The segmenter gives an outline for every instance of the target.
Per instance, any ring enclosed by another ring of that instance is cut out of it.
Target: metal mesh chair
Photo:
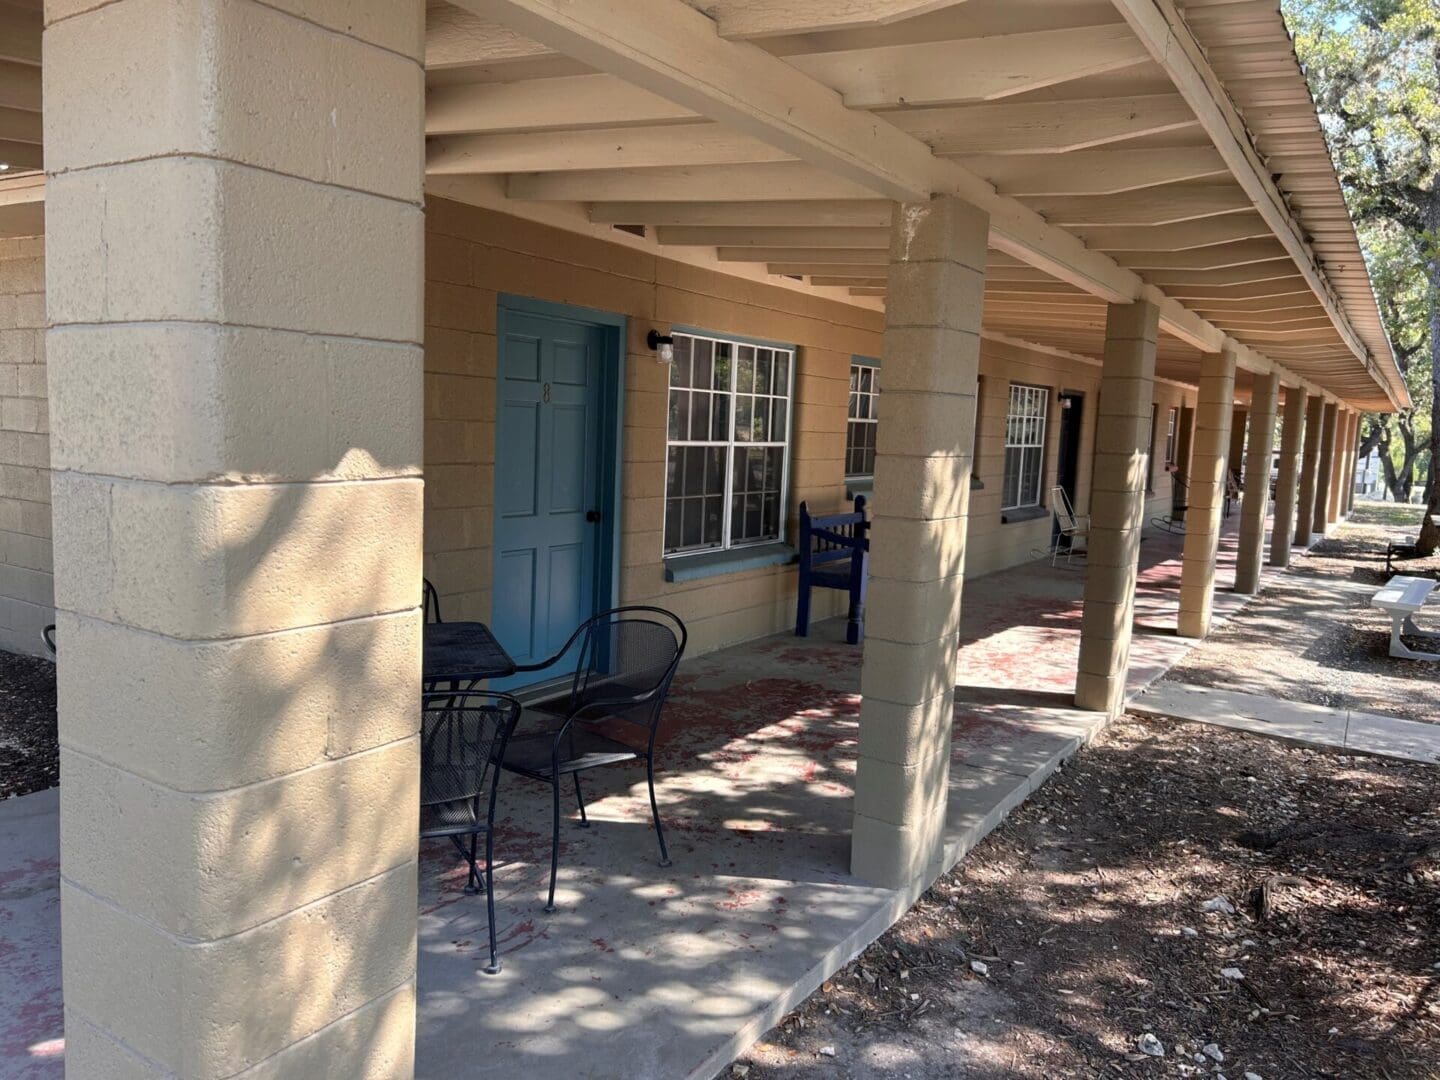
[[[522,711],[519,701],[506,694],[469,691],[429,693],[422,696],[420,838],[449,837],[469,868],[465,892],[473,896],[481,890],[481,872],[477,864],[478,836],[485,835],[485,866],[483,888],[487,898],[490,956],[487,974],[500,972],[497,951],[493,881],[493,831],[500,764]]]
[[[656,607],[629,606],[600,613],[583,624],[556,655],[541,663],[517,668],[518,672],[539,671],[558,666],[567,656],[578,656],[568,693],[526,709],[522,732],[511,740],[503,762],[505,770],[550,784],[552,791],[552,842],[550,882],[546,911],[553,911],[558,865],[561,778],[572,776],[582,827],[589,827],[579,774],[590,769],[635,760],[645,760],[650,801],[663,867],[670,864],[655,793],[654,752],[662,708],[687,641],[687,630],[677,615]]]
[[[422,578],[423,585],[422,600],[423,613],[425,622],[442,623],[438,593],[433,584],[426,578]]]

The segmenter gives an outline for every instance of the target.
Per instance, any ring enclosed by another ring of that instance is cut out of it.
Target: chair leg
[[[466,860],[468,866],[467,881],[463,891],[466,895],[477,895],[481,890],[481,879],[476,862],[477,854],[477,835],[472,833],[470,837],[470,843],[468,851],[458,835],[451,838],[462,858]]]
[[[647,755],[647,776],[651,806],[656,831],[662,857],[660,863],[661,867],[669,867],[671,863],[668,853],[662,827],[655,790],[653,760],[653,755]]]
[[[807,583],[802,582],[799,587],[797,595],[797,610],[795,635],[803,637],[808,636],[808,626],[810,615],[810,590]]]
[[[579,823],[579,827],[584,828],[590,828],[587,815],[580,782],[580,776],[579,771],[572,773],[577,801],[581,819]]]
[[[551,777],[552,795],[552,837],[551,870],[548,897],[544,911],[551,914],[555,911],[555,894],[558,869],[558,849],[560,829],[560,783],[558,773]]]
[[[489,938],[489,964],[482,969],[486,974],[495,975],[501,971],[501,963],[498,957],[497,944],[497,934],[495,910],[493,842],[493,830],[486,830],[486,852],[487,864],[485,874],[485,889],[487,897],[488,930]]]

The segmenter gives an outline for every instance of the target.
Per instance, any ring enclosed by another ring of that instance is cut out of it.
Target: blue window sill
[[[1002,513],[1002,524],[1007,524],[1038,520],[1050,516],[1050,510],[1044,507],[1026,507],[1007,510]]]
[[[853,501],[857,495],[865,495],[868,501],[873,496],[873,477],[855,477],[846,479],[847,498]]]
[[[796,558],[796,550],[788,544],[776,543],[738,549],[675,557],[666,560],[664,572],[666,581],[680,583],[789,563]]]

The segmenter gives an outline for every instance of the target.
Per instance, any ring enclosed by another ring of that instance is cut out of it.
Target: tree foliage
[[[1440,143],[1440,0],[1284,0],[1283,7],[1316,101],[1351,213],[1355,220],[1393,346],[1413,399],[1413,409],[1394,417],[1369,419],[1370,438],[1385,449],[1387,481],[1395,498],[1408,497],[1418,471],[1426,474],[1431,513],[1440,512],[1434,462],[1440,461],[1440,396],[1436,392],[1440,353]],[[1440,537],[1428,524],[1421,541],[1433,545]]]

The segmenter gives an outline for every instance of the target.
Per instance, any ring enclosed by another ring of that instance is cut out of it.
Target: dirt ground
[[[21,656],[0,651],[0,799],[46,789],[58,783],[58,762],[55,666],[50,660]]]
[[[1168,680],[1213,686],[1339,708],[1385,714],[1419,721],[1440,722],[1440,671],[1437,666],[1388,656],[1389,621],[1385,613],[1369,607],[1372,594],[1388,579],[1384,563],[1386,539],[1418,533],[1421,508],[1382,503],[1357,503],[1354,514],[1335,536],[1316,546],[1308,556],[1295,555],[1290,572],[1263,590],[1252,603],[1170,671]],[[1433,602],[1434,614],[1416,618],[1421,628],[1434,627],[1437,635],[1414,639],[1411,645],[1432,651],[1440,649],[1440,601]],[[1440,557],[1395,563],[1396,574],[1440,576]]]
[[[808,1000],[731,1069],[751,1080],[894,1077],[924,1078],[1215,1077],[1291,1080],[1330,1077],[1420,1080],[1440,1073],[1440,769],[1311,751],[1199,725],[1125,718],[1119,721],[937,884],[900,923]],[[1139,1052],[1148,1034],[1165,1050],[1162,1058]],[[1206,910],[1216,897],[1235,912]]]

